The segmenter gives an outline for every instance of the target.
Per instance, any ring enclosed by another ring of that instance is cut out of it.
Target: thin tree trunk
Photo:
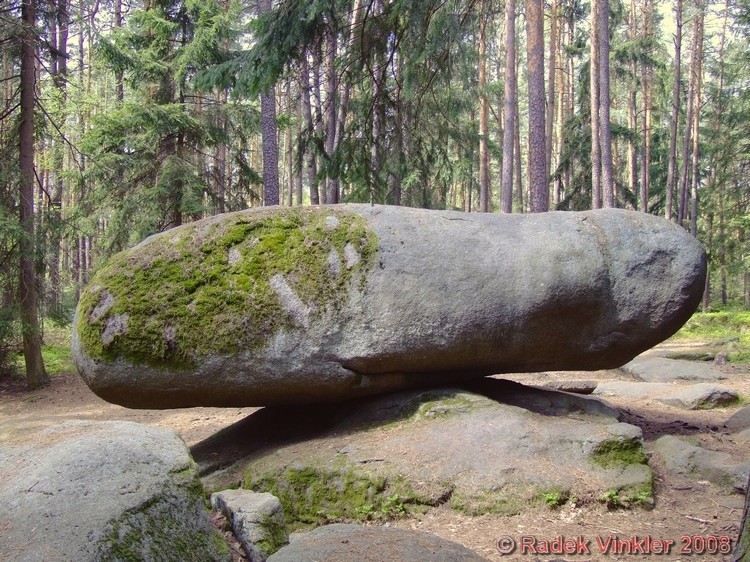
[[[61,305],[60,268],[60,263],[62,236],[62,206],[64,186],[63,178],[64,160],[64,139],[56,138],[51,142],[53,155],[52,172],[54,176],[52,183],[49,214],[49,247],[50,253],[48,262],[49,284],[47,295],[47,309],[55,314],[59,314]],[[65,120],[67,100],[67,48],[69,24],[69,15],[68,0],[57,0],[54,18],[57,24],[53,36],[55,51],[52,58],[55,62],[52,66],[55,72],[52,76],[55,85],[59,91],[61,102],[61,123]]]
[[[681,58],[683,15],[683,0],[676,0],[674,45],[675,49],[674,66],[675,64],[672,100],[670,130],[670,139],[668,159],[668,169],[665,205],[665,218],[673,220],[673,199],[676,185],[677,153],[677,143],[680,101]]]
[[[601,52],[599,46],[599,25],[601,6],[601,0],[591,0],[591,41],[589,75],[590,81],[590,110],[591,132],[591,170],[592,184],[591,188],[592,208],[597,209],[602,207],[601,166],[600,123],[599,117],[600,97],[599,69]]]
[[[487,68],[486,53],[486,25],[485,2],[482,1],[480,9],[479,36],[479,70],[478,83],[480,103],[479,118],[479,156],[480,212],[490,212],[490,203],[489,144],[489,102],[486,89],[487,85],[486,72]]]
[[[35,33],[36,11],[35,0],[23,0],[21,8],[23,25],[21,52],[20,115],[19,142],[19,163],[21,172],[19,218],[23,233],[20,244],[20,291],[22,332],[27,384],[31,390],[49,384],[41,353],[41,336],[37,305],[37,281],[34,264],[36,246],[34,222],[34,208],[33,203],[35,178],[34,155],[34,109],[36,82],[35,66],[36,52],[36,37]]]
[[[514,154],[516,129],[516,115],[518,106],[516,48],[515,15],[515,0],[506,0],[505,7],[505,60],[504,111],[503,150],[501,185],[501,209],[503,213],[511,213],[513,205],[512,197],[513,193],[513,170],[515,161]]]
[[[290,208],[293,204],[294,188],[295,184],[294,179],[294,161],[293,138],[292,126],[288,124],[286,131],[287,172],[288,176],[288,194],[286,203]],[[292,115],[294,103],[292,93],[292,80],[288,78],[286,86],[287,110],[287,114]]]
[[[514,165],[515,169],[513,175],[515,184],[517,212],[523,214],[524,210],[523,166],[522,165],[520,125],[519,105],[516,103],[515,107],[514,156]]]
[[[557,0],[551,0],[550,17],[550,42],[549,57],[548,80],[548,98],[546,128],[546,176],[549,178],[552,172],[552,160],[555,116],[556,116],[556,63],[558,36],[558,27]]]
[[[641,66],[641,81],[643,90],[642,101],[642,140],[641,163],[640,200],[640,210],[645,213],[648,213],[650,171],[651,149],[651,79],[650,70],[647,64],[643,63]],[[648,37],[650,33],[650,0],[644,0],[642,17],[643,19],[643,28],[642,32],[644,38]]]
[[[313,137],[314,127],[312,113],[310,76],[309,65],[307,59],[307,55],[302,57],[301,73],[302,99],[302,109],[304,133],[303,137],[305,140],[303,160],[307,175],[311,204],[316,206],[320,203],[316,177],[317,173],[315,156],[309,140]]]
[[[267,91],[261,93],[261,120],[263,167],[264,195],[264,205],[268,206],[279,205],[279,187],[278,168],[279,154],[277,134],[276,111],[276,100],[275,87],[271,86]],[[261,14],[271,11],[271,0],[258,0],[258,9]]]
[[[615,207],[611,133],[610,116],[610,94],[609,37],[609,0],[599,0],[599,23],[598,27],[599,35],[599,108],[598,115],[600,124],[599,129],[599,139],[601,163],[601,181],[602,201],[603,207]]]
[[[679,190],[680,196],[678,210],[678,223],[686,227],[685,222],[688,217],[689,191],[689,174],[691,169],[690,164],[691,160],[690,155],[695,107],[696,69],[697,60],[699,29],[699,17],[695,17],[693,23],[693,33],[691,47],[690,69],[685,130],[682,150],[683,158],[679,183]],[[702,5],[697,6],[702,12]]]
[[[530,207],[531,212],[547,212],[549,207],[549,192],[546,161],[545,93],[543,15],[543,0],[526,0],[528,71],[529,125],[529,173]]]
[[[695,72],[695,90],[694,113],[692,140],[691,194],[690,231],[692,235],[697,237],[697,220],[699,201],[698,187],[699,179],[699,130],[701,110],[702,72],[703,48],[703,31],[704,13],[702,9],[696,16],[698,22],[698,29],[697,52]]]
[[[627,149],[627,163],[628,185],[633,196],[637,196],[638,190],[638,159],[636,145],[632,138],[629,137]],[[628,91],[628,128],[634,132],[637,130],[637,120],[636,116],[637,110],[637,95],[635,90]],[[635,65],[633,65],[633,70],[635,75]]]
[[[316,163],[316,171],[318,175],[317,183],[316,187],[320,204],[326,204],[327,192],[326,186],[327,184],[324,174],[322,174],[323,166],[321,150],[316,148],[324,141],[323,122],[323,110],[321,90],[321,84],[322,46],[319,44],[313,52],[312,79],[312,99],[315,107],[314,126],[315,140],[314,145],[316,149],[314,152]]]
[[[338,88],[337,79],[337,74],[335,63],[337,52],[337,40],[335,31],[333,26],[333,22],[329,22],[326,28],[326,63],[327,83],[326,87],[327,91],[326,110],[326,147],[327,157],[330,159],[335,149],[335,141],[337,126],[336,121],[337,117],[336,94]],[[338,186],[338,182],[335,182],[329,177],[327,181],[326,203],[332,204],[339,203],[340,196]]]

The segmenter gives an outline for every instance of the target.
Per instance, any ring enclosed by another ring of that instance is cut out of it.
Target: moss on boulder
[[[197,359],[212,354],[235,354],[264,347],[276,331],[296,325],[306,327],[310,317],[341,305],[355,276],[372,265],[377,248],[377,240],[361,216],[338,209],[328,209],[324,212],[311,208],[231,214],[187,225],[150,238],[135,248],[116,255],[98,271],[80,298],[76,327],[81,350],[93,359],[115,360],[121,357],[132,363],[191,369]]]

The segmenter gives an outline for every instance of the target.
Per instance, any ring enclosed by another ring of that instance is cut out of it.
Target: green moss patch
[[[173,474],[174,485],[166,486],[162,494],[127,512],[109,524],[108,529],[98,546],[97,559],[118,562],[136,562],[144,560],[157,560],[167,562],[200,562],[215,561],[229,562],[231,558],[230,550],[223,538],[210,524],[204,501],[203,491],[195,468]]]
[[[390,479],[353,470],[329,470],[310,467],[298,468],[289,467],[283,470],[254,476],[246,475],[243,487],[258,492],[269,492],[279,498],[284,511],[289,529],[295,531],[333,522],[348,521],[387,521],[427,509],[426,500],[417,495],[404,480],[399,478]]]
[[[611,466],[635,464],[647,464],[648,457],[644,451],[641,440],[633,438],[616,438],[603,441],[592,451],[591,460],[595,463],[605,468]]]
[[[321,208],[271,209],[248,213],[236,213],[190,224],[156,236],[138,247],[118,254],[97,272],[79,302],[77,328],[81,349],[92,358],[112,360],[123,357],[134,363],[171,367],[189,367],[199,358],[213,354],[233,354],[261,349],[278,330],[302,326],[327,310],[343,305],[356,278],[364,284],[364,275],[374,262],[377,249],[377,239],[363,217],[346,211]]]
[[[526,505],[532,502],[534,494],[529,490],[525,490],[518,486],[507,485],[495,490],[489,490],[473,493],[455,492],[451,498],[450,507],[460,513],[470,516],[493,515],[510,516],[519,514]]]

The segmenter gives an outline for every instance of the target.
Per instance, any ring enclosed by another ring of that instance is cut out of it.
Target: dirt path
[[[469,517],[461,515],[444,506],[432,510],[420,518],[392,522],[397,527],[421,529],[463,544],[491,560],[547,561],[552,560],[586,561],[591,560],[622,561],[649,560],[729,560],[720,553],[712,554],[707,550],[726,550],[722,545],[737,538],[744,499],[740,494],[724,494],[708,482],[686,479],[669,474],[654,456],[651,463],[656,473],[656,506],[651,512],[640,509],[608,511],[602,504],[567,505],[555,510],[544,507],[533,508],[518,516],[504,517],[491,516]],[[0,443],[25,441],[38,429],[55,424],[64,419],[107,420],[125,420],[173,428],[191,446],[254,412],[258,408],[197,408],[160,411],[127,409],[107,403],[92,394],[75,373],[55,375],[50,386],[34,392],[26,392],[22,378],[0,377]],[[607,397],[607,401],[622,411],[627,421],[643,428],[647,451],[661,434],[685,436],[709,449],[731,452],[737,460],[750,459],[750,444],[737,438],[722,426],[740,406],[702,411],[680,410],[651,400]],[[595,379],[601,381],[629,378],[618,370],[595,373],[543,373],[510,377],[525,384],[543,384],[557,380]],[[720,383],[734,388],[745,398],[750,397],[750,367],[728,365],[721,368],[728,378]],[[657,554],[658,543],[636,543],[635,548],[651,548],[652,554],[618,554],[612,551],[613,545],[626,550],[628,546],[607,539],[642,539],[648,536],[653,541],[674,540],[669,554]],[[575,540],[582,553],[562,555],[544,554],[539,539],[552,540],[558,537]],[[497,543],[508,539],[514,541],[517,548],[512,554],[503,555]],[[534,544],[539,553],[520,553],[520,547],[523,541]],[[662,353],[682,347],[686,344],[668,344],[658,349]],[[680,552],[684,546],[698,551],[691,556]],[[609,544],[610,551],[601,552]]]

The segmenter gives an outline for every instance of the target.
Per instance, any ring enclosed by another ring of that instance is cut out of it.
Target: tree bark
[[[267,91],[261,93],[261,122],[263,165],[264,197],[264,205],[268,206],[279,205],[279,189],[278,168],[279,154],[277,134],[276,111],[276,102],[275,87],[271,86]],[[258,13],[265,13],[271,11],[271,0],[258,0]]]
[[[305,140],[303,161],[307,175],[311,204],[316,205],[320,204],[316,177],[317,173],[315,156],[311,146],[310,140],[314,133],[314,127],[312,113],[310,74],[309,65],[307,59],[307,55],[302,56],[301,73],[302,104],[303,126],[304,130],[303,137]]]
[[[486,30],[487,18],[485,13],[486,3],[482,0],[480,8],[479,37],[479,46],[478,50],[479,60],[479,71],[478,82],[480,106],[479,115],[479,162],[480,212],[490,212],[490,204],[489,144],[489,102],[487,94],[487,65]]]
[[[702,8],[696,16],[698,22],[698,30],[697,51],[695,71],[695,93],[692,140],[691,191],[690,233],[697,237],[697,220],[699,200],[698,190],[699,176],[699,139],[701,108],[702,74],[704,11]]]
[[[501,179],[501,211],[505,213],[512,213],[514,154],[516,127],[516,116],[518,103],[516,54],[515,7],[515,0],[506,0],[505,7],[505,60],[504,109],[503,152]]]
[[[554,133],[554,128],[556,113],[556,74],[557,66],[556,59],[557,55],[558,31],[558,13],[557,0],[551,0],[550,15],[550,40],[549,57],[548,80],[548,95],[546,129],[546,176],[549,178],[552,172],[552,160]]]
[[[37,282],[34,259],[36,248],[33,201],[35,180],[34,153],[34,112],[36,81],[35,67],[36,43],[35,27],[36,13],[35,0],[23,0],[21,8],[23,25],[21,55],[19,152],[21,178],[19,215],[22,234],[20,245],[20,290],[22,333],[27,385],[31,390],[49,384],[41,353],[41,335],[38,314]]]
[[[641,80],[643,92],[642,99],[642,139],[641,162],[640,199],[640,210],[645,213],[648,213],[650,173],[651,147],[651,75],[649,66],[644,62],[641,66]],[[642,17],[643,21],[643,26],[642,33],[644,38],[648,37],[650,33],[650,0],[644,0]]]
[[[531,212],[547,212],[549,207],[549,192],[546,163],[545,93],[543,15],[543,0],[526,0],[528,71],[529,125],[529,176],[530,208]]]
[[[609,40],[609,0],[599,0],[599,67],[599,139],[601,162],[601,180],[602,202],[604,207],[615,207],[611,133],[610,116],[610,76],[609,53],[610,49]]]
[[[591,170],[592,184],[591,189],[592,209],[601,209],[602,203],[601,164],[600,127],[599,110],[600,104],[599,100],[600,94],[599,69],[601,52],[599,46],[600,39],[598,22],[600,18],[599,13],[601,9],[601,0],[591,0],[591,41],[589,75],[590,91],[591,150]]]
[[[673,220],[673,200],[676,184],[677,154],[677,142],[680,107],[681,54],[683,19],[683,0],[676,0],[674,45],[675,51],[674,66],[675,64],[672,97],[669,152],[668,159],[668,169],[665,204],[665,218]]]
[[[337,116],[336,95],[338,87],[337,73],[335,63],[337,52],[337,40],[333,22],[329,21],[326,30],[326,88],[327,92],[326,107],[326,147],[327,157],[330,159],[335,149],[335,141],[337,126],[336,120]],[[339,203],[340,196],[338,186],[338,182],[334,182],[329,176],[327,183],[326,202],[330,204]]]

